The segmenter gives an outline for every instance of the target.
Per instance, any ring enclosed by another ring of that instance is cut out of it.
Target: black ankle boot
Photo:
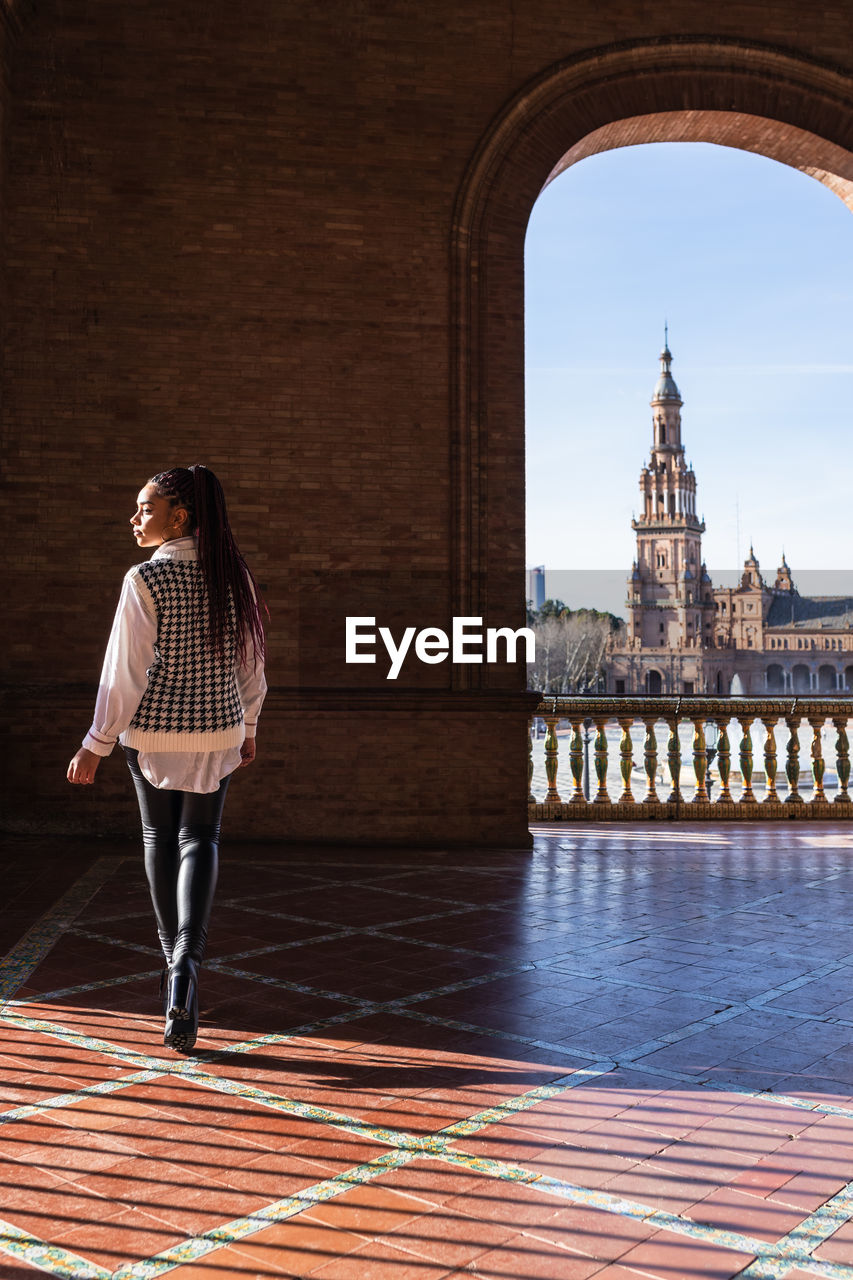
[[[164,1005],[168,997],[168,980],[174,946],[174,938],[158,929],[158,934],[163,954],[164,966],[160,974],[158,994],[160,1003]]]
[[[189,1052],[195,1045],[198,1029],[198,965],[190,956],[185,955],[171,965],[166,986],[164,1045],[182,1053]]]

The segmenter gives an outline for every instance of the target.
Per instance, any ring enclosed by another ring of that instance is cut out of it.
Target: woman
[[[165,1045],[184,1053],[194,1046],[198,1025],[198,967],[202,961],[218,869],[218,843],[222,810],[231,773],[254,760],[256,724],[266,689],[263,667],[265,647],[259,592],[230,530],[222,488],[212,471],[200,465],[160,472],[141,489],[131,524],[138,546],[156,548],[150,559],[130,569],[125,578],[105,657],[93,723],[66,774],[73,784],[92,784],[100,761],[121,740],[137,794],[141,814],[146,871],[161,945],[165,958]]]

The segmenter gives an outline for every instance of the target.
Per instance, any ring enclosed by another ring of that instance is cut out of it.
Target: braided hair
[[[216,653],[223,654],[226,640],[233,632],[240,663],[245,666],[250,639],[255,655],[263,659],[265,652],[265,637],[261,610],[268,613],[254,578],[238,548],[229,523],[224,494],[219,480],[209,468],[199,464],[187,468],[179,467],[156,474],[149,481],[159,496],[168,499],[172,506],[183,506],[188,512],[191,530],[198,537],[198,557],[209,605],[209,644]]]

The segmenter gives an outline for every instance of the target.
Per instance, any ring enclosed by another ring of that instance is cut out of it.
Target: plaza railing
[[[706,820],[851,819],[853,812],[849,790],[850,769],[848,719],[853,717],[852,700],[802,697],[734,698],[692,696],[600,697],[543,697],[534,716],[544,723],[544,796],[533,795],[534,763],[532,736],[529,769],[529,815],[531,820]],[[826,795],[827,765],[823,745],[825,727],[833,738],[832,798]],[[561,767],[558,726],[565,726],[563,742],[568,734],[568,772]],[[802,767],[800,736],[804,727],[810,743],[807,769]],[[684,752],[679,728],[686,724],[692,728],[692,751]],[[756,734],[764,736],[757,769],[754,746]],[[740,736],[733,768],[731,739]],[[643,738],[639,750],[632,737],[632,728]],[[709,760],[714,764],[714,777],[709,776]],[[709,728],[715,741],[709,751]]]

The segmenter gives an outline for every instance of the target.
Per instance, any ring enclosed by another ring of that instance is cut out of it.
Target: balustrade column
[[[789,731],[789,738],[787,746],[785,772],[789,786],[789,793],[785,798],[785,803],[798,804],[803,803],[803,799],[799,792],[799,775],[800,771],[798,734],[800,719],[792,714],[784,718]]]
[[[646,805],[658,805],[660,802],[656,792],[657,746],[655,731],[655,718],[648,718],[644,720],[646,731],[644,746],[644,767],[647,779],[647,792],[642,802]]]
[[[570,803],[584,803],[583,782],[584,758],[582,730],[583,720],[579,718],[571,721],[573,731],[570,749],[570,768],[574,784],[574,788]]]
[[[779,717],[762,716],[761,720],[766,732],[766,737],[764,751],[766,790],[765,803],[777,803],[779,799],[776,787],[777,763],[777,757],[775,737],[775,727]]]
[[[670,732],[667,749],[668,766],[671,779],[672,789],[666,803],[672,805],[679,805],[682,801],[680,782],[681,770],[681,748],[678,733],[678,721],[677,717],[668,722]]]
[[[814,793],[812,803],[826,801],[823,782],[825,770],[825,763],[822,753],[821,735],[824,717],[819,717],[809,717],[809,723],[813,731],[811,750],[812,765],[814,781]]]
[[[696,789],[692,803],[707,803],[709,799],[706,785],[707,763],[707,752],[705,732],[705,724],[701,716],[695,716],[693,720],[694,729],[693,748],[693,758]]]
[[[631,788],[631,776],[633,761],[633,746],[630,733],[633,722],[633,717],[619,717],[618,722],[622,732],[622,736],[620,744],[620,771],[623,782],[623,790],[619,800],[619,804],[634,804],[635,800]]]
[[[597,730],[594,747],[594,764],[598,785],[598,789],[593,803],[611,804],[607,786],[607,775],[608,753],[606,734],[605,730],[608,717],[600,718],[596,717],[594,721]]]
[[[528,740],[528,804],[537,803],[533,790],[533,776],[534,770],[533,749],[533,745],[536,722],[535,716],[529,725]]]
[[[753,759],[753,750],[751,732],[753,717],[739,716],[738,719],[742,733],[739,756],[743,783],[743,788],[740,800],[740,804],[756,804],[756,799],[752,787]]]
[[[838,792],[835,798],[835,803],[850,804],[851,800],[848,790],[850,771],[849,744],[847,730],[847,717],[839,717],[832,720],[837,732],[836,747],[838,786]]]
[[[732,798],[729,787],[731,753],[728,732],[728,721],[724,718],[718,718],[716,722],[718,729],[717,761],[721,784],[720,794],[717,803],[732,803]]]
[[[558,765],[558,741],[556,733],[556,728],[559,716],[554,715],[545,715],[545,720],[547,731],[545,741],[545,768],[548,785],[544,803],[560,803],[560,796],[556,784]]]

